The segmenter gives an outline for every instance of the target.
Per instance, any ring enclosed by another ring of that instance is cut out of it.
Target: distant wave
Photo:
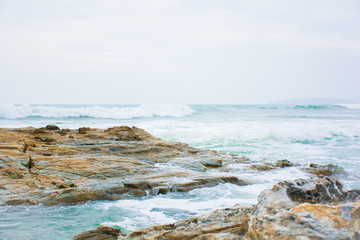
[[[291,108],[300,109],[329,109],[327,108],[331,107],[331,105],[294,105],[296,106],[292,106]]]
[[[98,118],[121,119],[129,119],[147,117],[182,117],[191,115],[196,112],[187,105],[179,104],[145,104],[138,106],[124,106],[98,105],[94,106],[84,105],[75,107],[70,105],[66,106],[48,105],[0,105],[0,118],[13,119],[17,119],[31,117],[60,118],[69,118],[73,117],[76,118],[81,117]]]
[[[360,110],[360,103],[340,103],[336,104],[327,104],[329,105],[323,104],[315,104],[293,105],[288,108],[295,109],[333,109],[340,108],[347,109]]]
[[[334,105],[339,106],[345,108],[351,109],[360,110],[360,103],[346,103],[342,104],[336,104]]]

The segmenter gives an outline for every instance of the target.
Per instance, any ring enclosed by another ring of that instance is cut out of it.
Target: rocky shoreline
[[[304,179],[281,182],[277,184],[270,190],[265,191],[260,195],[258,204],[251,207],[237,206],[216,210],[206,215],[163,225],[153,226],[132,232],[128,235],[121,233],[120,229],[101,226],[94,230],[84,232],[75,236],[74,240],[105,239],[134,239],[139,240],[150,239],[177,240],[192,239],[196,240],[205,239],[224,239],[228,240],[243,239],[297,239],[356,240],[360,239],[360,190],[353,190],[345,192],[342,185],[338,180],[328,177]]]
[[[229,183],[244,186],[252,183],[231,174],[231,164],[238,164],[247,172],[269,171],[295,165],[287,160],[280,160],[274,163],[268,162],[255,162],[241,156],[221,153],[210,150],[200,150],[183,143],[168,142],[154,137],[141,128],[123,126],[104,129],[83,128],[75,129],[61,129],[54,125],[49,125],[43,128],[0,129],[0,205],[29,205],[42,204],[47,206],[79,203],[98,200],[112,200],[142,197],[148,195],[165,194],[172,191],[187,192],[197,188],[210,187],[223,183]],[[126,236],[117,229],[101,226],[97,229],[77,235],[74,239],[359,239],[359,211],[359,190],[345,192],[340,182],[327,176],[346,173],[342,168],[334,165],[320,165],[312,164],[301,169],[320,178],[281,182],[275,185],[272,190],[262,193],[258,204],[252,207],[236,206],[215,211],[209,214],[170,224],[151,227],[133,232]]]
[[[0,181],[0,205],[44,204],[48,206],[62,204],[75,204],[92,200],[115,200],[125,198],[141,197],[148,195],[164,194],[171,191],[187,192],[196,188],[215,186],[220,183],[230,183],[240,185],[252,184],[229,174],[220,175],[208,174],[209,169],[220,173],[227,171],[227,166],[233,162],[247,164],[252,161],[243,157],[219,153],[214,151],[197,149],[183,143],[168,142],[154,137],[145,131],[135,127],[115,127],[107,129],[100,129],[80,128],[76,130],[60,129],[54,125],[42,128],[0,129],[0,173],[2,177]]]

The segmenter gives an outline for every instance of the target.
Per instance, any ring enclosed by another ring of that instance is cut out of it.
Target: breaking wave
[[[57,118],[78,118],[82,117],[95,118],[124,119],[142,118],[161,117],[183,117],[191,115],[196,112],[193,109],[186,105],[180,104],[144,104],[137,106],[122,106],[84,105],[80,106],[64,105],[0,105],[0,118],[11,119],[16,119],[32,117]]]
[[[291,108],[300,109],[326,109],[330,107],[327,105],[297,105]]]
[[[347,109],[360,110],[360,104],[356,103],[343,103],[345,104],[340,104],[322,105],[298,105],[292,106],[289,108],[296,109],[306,109],[317,110],[330,109],[328,110],[337,109]]]
[[[346,103],[342,104],[336,104],[336,106],[338,106],[350,109],[359,110],[360,110],[360,103]]]

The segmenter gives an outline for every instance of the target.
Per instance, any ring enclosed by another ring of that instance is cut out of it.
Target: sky
[[[343,98],[360,102],[360,0],[251,0],[133,0],[129,1],[115,0],[0,0],[0,103],[99,104],[181,103],[190,104],[258,104],[292,98]]]

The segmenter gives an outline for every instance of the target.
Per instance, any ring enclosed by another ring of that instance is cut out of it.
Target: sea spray
[[[155,117],[182,117],[190,115],[196,112],[191,107],[181,104],[143,104],[138,106],[130,105],[126,106],[112,105],[57,105],[0,105],[0,118],[11,119],[15,119],[32,117],[53,118],[81,118],[118,119],[148,118]]]

